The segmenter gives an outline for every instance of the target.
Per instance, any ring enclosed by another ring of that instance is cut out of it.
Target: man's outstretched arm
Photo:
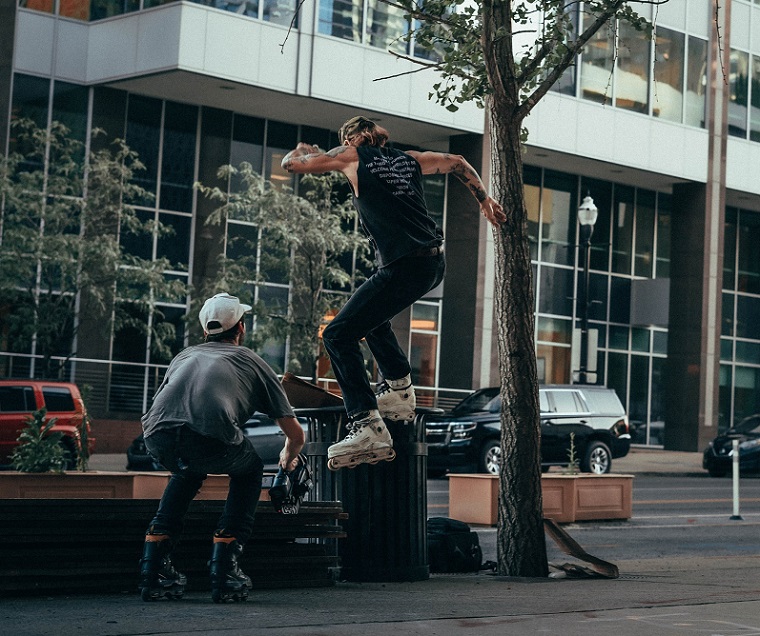
[[[356,149],[348,146],[339,146],[329,151],[325,152],[317,146],[300,142],[295,149],[286,154],[281,163],[282,168],[291,173],[308,174],[320,174],[335,171],[345,172],[349,165],[357,160]]]
[[[449,153],[408,151],[406,152],[418,161],[424,174],[452,174],[465,185],[480,205],[481,211],[489,222],[496,226],[506,221],[506,216],[501,205],[491,197],[488,194],[482,180],[477,172],[465,158],[459,155]]]

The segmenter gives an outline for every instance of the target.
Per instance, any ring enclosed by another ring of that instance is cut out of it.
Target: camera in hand
[[[283,514],[298,514],[301,503],[312,487],[311,471],[308,466],[306,456],[299,454],[297,467],[291,471],[287,471],[280,467],[269,490],[270,499],[276,512]]]

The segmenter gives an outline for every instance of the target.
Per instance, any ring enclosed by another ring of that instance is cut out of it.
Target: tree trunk
[[[495,234],[496,252],[496,302],[502,406],[501,419],[501,463],[497,544],[498,574],[505,576],[544,577],[549,575],[543,526],[540,454],[540,426],[534,331],[534,295],[523,186],[523,166],[520,139],[521,122],[517,121],[508,107],[493,100],[490,104],[493,181],[495,196],[504,206],[508,219]]]

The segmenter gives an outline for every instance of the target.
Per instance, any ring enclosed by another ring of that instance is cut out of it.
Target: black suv
[[[571,433],[574,433],[575,456],[581,471],[599,474],[610,473],[612,459],[626,456],[629,451],[631,441],[628,418],[622,405],[614,390],[599,386],[585,385],[544,385],[539,388],[541,431],[541,455],[542,469],[546,471],[552,466],[567,466],[570,460]],[[426,426],[426,438],[428,445],[428,472],[431,477],[443,475],[447,470],[470,470],[498,475],[500,468],[500,420],[501,400],[498,387],[477,390],[461,402],[446,416],[431,419]]]

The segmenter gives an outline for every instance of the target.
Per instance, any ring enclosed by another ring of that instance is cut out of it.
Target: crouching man
[[[250,439],[245,437],[240,427],[257,410],[276,420],[287,438],[280,456],[280,465],[289,471],[296,467],[298,455],[304,444],[304,434],[276,375],[263,359],[241,344],[245,333],[244,314],[252,309],[236,297],[221,293],[207,299],[199,315],[205,336],[205,343],[186,348],[173,359],[148,411],[142,418],[146,448],[172,474],[160,502],[157,513],[147,529],[141,566],[140,591],[144,601],[182,597],[187,578],[173,567],[170,556],[182,530],[183,520],[191,502],[209,474],[228,474],[230,478],[229,494],[214,534],[210,565],[212,599],[216,602],[246,600],[252,580],[239,568],[238,560],[252,532],[255,513],[262,486],[263,464]]]

